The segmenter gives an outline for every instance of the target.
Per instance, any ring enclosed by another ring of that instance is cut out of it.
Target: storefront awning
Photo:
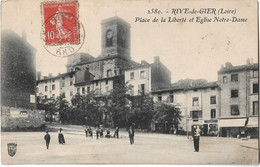
[[[220,119],[218,123],[218,127],[244,127],[245,125],[246,118],[241,118],[243,119]]]
[[[247,127],[258,127],[258,117],[249,117],[249,121],[248,122]]]

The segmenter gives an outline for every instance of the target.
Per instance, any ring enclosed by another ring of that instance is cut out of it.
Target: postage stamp
[[[42,6],[43,23],[42,27],[41,38],[44,46],[47,51],[53,55],[62,57],[71,55],[78,51],[82,45],[84,41],[84,29],[78,18],[78,1],[64,1],[62,2],[45,2],[41,4]]]

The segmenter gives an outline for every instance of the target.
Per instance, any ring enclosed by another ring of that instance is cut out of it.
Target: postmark
[[[43,21],[41,36],[42,43],[45,49],[50,53],[55,56],[64,57],[69,56],[75,53],[80,49],[84,42],[85,34],[84,27],[80,22],[78,18],[78,1],[63,1],[61,2],[46,2],[41,4],[42,9]]]

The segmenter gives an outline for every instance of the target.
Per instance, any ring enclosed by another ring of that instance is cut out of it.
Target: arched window
[[[111,30],[108,30],[106,33],[106,47],[108,47],[112,46],[113,42],[113,34]]]
[[[111,77],[112,75],[112,70],[110,69],[108,70],[107,71],[107,77]]]

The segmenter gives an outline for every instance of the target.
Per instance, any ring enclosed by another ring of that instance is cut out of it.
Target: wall
[[[30,95],[36,95],[36,87],[35,83],[36,77],[35,54],[36,50],[28,43],[18,35],[11,31],[4,31],[1,36],[2,36],[1,41],[1,102],[2,106],[7,106],[11,107],[24,108],[36,109],[36,104],[30,102]]]

